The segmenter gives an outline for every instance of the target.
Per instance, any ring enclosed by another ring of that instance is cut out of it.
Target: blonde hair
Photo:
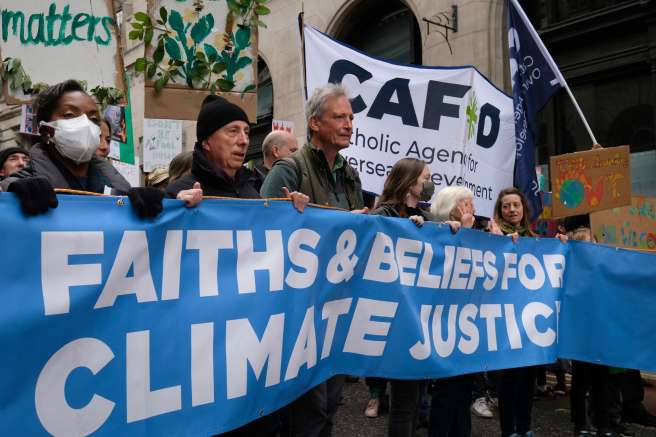
[[[433,203],[432,203],[430,211],[436,219],[442,221],[449,220],[451,213],[457,206],[460,201],[468,199],[473,199],[474,196],[471,190],[462,186],[452,186],[444,188],[438,192]]]
[[[593,242],[594,240],[591,229],[586,227],[580,227],[568,233],[568,238],[572,240],[584,241]]]

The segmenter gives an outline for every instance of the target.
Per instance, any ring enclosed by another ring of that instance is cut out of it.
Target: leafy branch
[[[32,82],[30,77],[24,69],[20,59],[8,57],[2,60],[2,66],[0,72],[0,77],[3,81],[7,81],[10,90],[21,90],[25,95],[37,94],[33,92]]]
[[[270,0],[227,0],[227,4],[229,9],[229,15],[228,20],[234,20],[235,15],[241,19],[241,25],[245,26],[258,27],[258,26],[266,28],[266,24],[259,19],[260,16],[271,14],[271,10],[266,5]]]
[[[116,105],[120,103],[125,97],[124,92],[116,88],[110,87],[106,87],[96,86],[90,90],[90,92],[103,110],[109,105]]]

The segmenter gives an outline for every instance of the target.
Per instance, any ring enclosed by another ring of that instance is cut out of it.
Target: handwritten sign
[[[532,231],[541,236],[546,237],[554,237],[559,231],[558,226],[559,220],[553,218],[553,197],[551,192],[541,192],[540,194],[542,200],[543,210],[537,220],[531,224]]]
[[[117,171],[129,182],[130,186],[135,187],[141,186],[140,181],[140,172],[138,162],[136,159],[136,164],[130,164],[118,161],[112,161],[112,164]]]
[[[0,13],[0,59],[11,58],[20,60],[20,64],[33,84],[44,83],[52,85],[71,78],[86,81],[89,90],[97,86],[124,89],[122,77],[123,67],[113,8],[111,0],[81,0],[53,1],[31,0],[2,0],[2,9]],[[29,101],[31,97],[20,85],[15,88],[4,81],[4,91],[7,101],[14,104]]]
[[[151,119],[145,118],[144,123],[143,136],[144,140],[143,151],[143,167],[145,172],[149,172],[157,168],[168,168],[170,162],[176,155],[182,151],[182,121],[178,120],[156,119]]]
[[[631,205],[590,214],[593,234],[598,242],[619,247],[656,251],[656,198],[652,197],[632,196]]]
[[[620,147],[607,148],[554,156],[550,158],[551,183],[553,198],[553,217],[562,217],[581,214],[624,206],[630,204],[631,186],[629,159],[629,146],[618,146]]]
[[[285,131],[293,134],[294,130],[294,124],[292,121],[282,120],[274,120],[276,119],[272,120],[272,131]]]

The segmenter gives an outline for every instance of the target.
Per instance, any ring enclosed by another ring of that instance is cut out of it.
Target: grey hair
[[[442,221],[449,220],[451,213],[460,201],[467,199],[473,199],[473,192],[469,189],[463,186],[450,186],[444,188],[438,192],[433,203],[432,203],[430,211],[436,220]]]
[[[310,138],[312,134],[310,127],[310,118],[322,118],[324,113],[327,100],[331,98],[336,98],[344,96],[348,98],[346,89],[340,84],[330,83],[314,89],[313,93],[308,100],[305,107],[307,130],[308,138]]]
[[[267,135],[263,141],[262,146],[262,152],[264,157],[268,157],[271,156],[273,145],[279,145],[285,142],[285,131],[275,130]]]

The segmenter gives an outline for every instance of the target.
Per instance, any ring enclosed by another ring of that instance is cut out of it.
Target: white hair
[[[450,186],[444,188],[438,192],[433,203],[432,203],[430,211],[436,220],[444,221],[450,219],[451,212],[455,209],[460,201],[468,199],[473,199],[473,192],[468,188],[461,186]]]

